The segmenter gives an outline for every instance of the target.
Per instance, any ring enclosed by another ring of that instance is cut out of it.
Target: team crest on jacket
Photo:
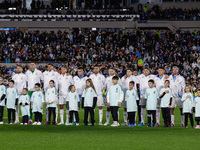
[[[21,77],[21,80],[23,80],[23,77]]]
[[[35,74],[38,75],[38,73]]]
[[[65,77],[66,81],[68,78],[69,77]]]
[[[3,91],[3,89],[0,90]]]
[[[116,93],[118,93],[118,88],[116,88]]]
[[[132,96],[134,96],[134,93],[132,93]]]
[[[77,99],[76,94],[74,98],[76,99],[76,97]]]
[[[99,77],[99,80],[101,80],[101,77]]]
[[[153,93],[155,94],[157,92],[154,91]]]
[[[39,97],[41,97],[40,93],[38,96]]]

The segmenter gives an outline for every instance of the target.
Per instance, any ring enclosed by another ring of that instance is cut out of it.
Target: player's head
[[[192,89],[190,85],[186,85],[185,90],[186,93],[192,92]]]
[[[48,69],[47,67],[48,71],[52,71],[54,67],[53,68],[53,64],[48,64]]]
[[[98,74],[99,72],[99,66],[97,65],[95,65],[93,70],[94,74]]]
[[[69,88],[69,89],[73,94],[75,91],[76,90],[74,85],[70,85]]]
[[[131,89],[132,91],[133,87],[134,89],[135,83],[134,81],[130,81],[129,84],[129,89]]]
[[[33,70],[36,68],[36,63],[35,62],[31,62],[30,65],[30,69]]]
[[[10,80],[9,83],[9,87],[12,88],[14,87],[14,82],[15,84],[14,80]]]
[[[147,76],[150,74],[150,71],[148,67],[144,67],[143,69],[143,73],[146,77]]]
[[[21,65],[17,65],[16,69],[17,73],[22,73],[23,71],[23,69]]]
[[[179,68],[176,66],[175,65],[172,69],[172,72],[174,75],[178,75],[179,73]]]
[[[116,74],[116,71],[112,66],[109,70],[109,75],[112,76]]]
[[[152,88],[153,88],[154,84],[154,80],[150,79],[148,82],[149,87]]]
[[[61,69],[61,74],[66,74],[67,70],[68,69],[64,66],[62,66]]]
[[[197,96],[200,97],[200,88],[198,89],[197,90]]]
[[[78,76],[82,77],[84,73],[83,67],[79,67],[77,71],[78,75]]]
[[[22,93],[24,95],[26,95],[28,93],[28,89],[27,88],[23,88]]]
[[[163,76],[165,72],[165,69],[163,67],[159,67],[158,70],[158,74],[159,76]]]
[[[40,89],[40,83],[36,83],[35,86],[35,91],[39,91]]]
[[[119,77],[118,76],[114,76],[113,78],[112,76],[112,81],[114,85],[118,83]]]
[[[169,80],[165,80],[164,84],[165,88],[169,87],[170,83],[170,81]]]
[[[133,73],[131,68],[128,68],[126,71],[126,74],[129,78],[132,74]]]
[[[3,79],[4,78],[0,77],[0,85],[4,84],[3,83]]]
[[[49,84],[51,88],[54,87],[55,83],[54,80],[50,80],[49,83]]]

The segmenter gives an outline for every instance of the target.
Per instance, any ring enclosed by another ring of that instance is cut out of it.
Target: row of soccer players
[[[9,88],[6,90],[4,85],[1,86],[1,91],[3,94],[1,98],[1,104],[6,105],[8,112],[8,124],[12,123],[11,122],[11,113],[12,115],[12,122],[14,125],[15,117],[15,111],[18,104],[21,105],[22,119],[22,124],[28,125],[28,118],[30,115],[30,106],[35,115],[35,121],[32,125],[41,125],[42,119],[43,106],[46,101],[48,113],[48,120],[47,124],[50,124],[51,120],[51,114],[53,114],[53,125],[57,124],[56,123],[57,91],[55,87],[55,82],[51,79],[49,83],[50,87],[46,92],[44,96],[40,89],[40,84],[38,83],[35,84],[35,91],[32,95],[30,100],[27,88],[23,88],[22,95],[18,97],[18,94],[16,88],[14,88],[14,82],[12,79],[9,83]],[[172,93],[170,87],[169,89],[170,81],[166,79],[164,83],[164,88],[161,89],[160,94],[154,86],[154,80],[150,79],[148,83],[149,88],[146,89],[144,97],[147,105],[148,121],[148,127],[155,126],[156,120],[156,106],[158,102],[160,102],[164,121],[164,127],[171,127],[171,121],[170,110],[172,103]],[[195,111],[195,118],[197,122],[196,128],[199,129],[200,103],[200,88],[197,92],[197,96],[194,101],[191,91],[191,87],[186,85],[185,92],[180,100],[183,102],[183,112],[185,116],[185,127],[188,127],[188,116],[189,116],[192,128],[194,126],[193,115],[193,111]],[[112,79],[113,84],[109,89],[107,95],[107,105],[111,110],[113,120],[113,124],[110,126],[119,126],[118,117],[118,109],[123,101],[124,93],[121,87],[118,83],[119,78],[115,75]],[[90,113],[92,127],[95,123],[94,116],[94,110],[96,106],[97,98],[97,94],[93,83],[91,79],[86,79],[86,87],[84,90],[81,98],[82,102],[82,108],[84,108],[84,125],[88,125],[88,113]],[[134,127],[135,125],[137,110],[137,101],[139,101],[138,93],[134,88],[135,84],[134,81],[129,81],[129,88],[126,92],[124,102],[126,102],[129,123],[128,127]],[[69,125],[72,125],[73,114],[75,115],[76,125],[79,125],[79,116],[78,111],[80,108],[80,100],[77,92],[74,85],[69,86],[70,91],[67,96],[66,101],[66,107],[69,112]],[[3,114],[3,109],[1,109],[1,120]],[[0,83],[2,84],[2,77]],[[3,122],[1,121],[1,125]],[[67,120],[68,122],[68,115]]]
[[[49,87],[49,81],[54,79],[56,89],[59,91],[59,98],[58,102],[60,106],[60,116],[61,120],[60,124],[64,124],[63,117],[63,109],[68,92],[69,85],[75,85],[78,94],[80,98],[83,93],[83,91],[86,86],[85,82],[89,77],[84,76],[84,72],[83,68],[78,68],[77,72],[79,72],[77,76],[73,77],[67,73],[67,69],[64,67],[61,68],[61,75],[55,71],[53,65],[49,64],[47,70],[43,73],[37,69],[35,63],[30,63],[30,69],[24,74],[22,73],[23,69],[21,66],[17,66],[17,72],[12,78],[15,82],[15,87],[20,95],[22,94],[22,90],[24,87],[28,87],[28,93],[30,97],[34,91],[35,83],[43,83],[45,93]],[[178,67],[173,67],[172,73],[173,74],[169,76],[164,74],[165,72],[164,68],[158,68],[158,75],[154,75],[150,74],[149,68],[143,68],[143,74],[137,75],[137,71],[132,71],[131,69],[127,69],[125,76],[118,80],[125,94],[129,87],[129,82],[134,80],[135,84],[134,88],[138,93],[139,97],[138,106],[138,110],[139,126],[144,125],[146,102],[144,96],[145,96],[145,92],[148,87],[148,82],[151,78],[155,81],[154,85],[159,92],[164,87],[164,83],[167,78],[170,82],[170,89],[172,90],[172,94],[171,117],[171,125],[174,126],[174,109],[176,105],[180,108],[181,116],[181,125],[184,126],[184,115],[182,112],[183,103],[180,98],[183,94],[185,87],[185,80],[179,73]],[[102,121],[103,117],[103,111],[102,107],[104,106],[103,91],[107,92],[112,84],[112,77],[116,75],[116,72],[114,68],[110,68],[109,73],[109,77],[105,78],[104,75],[100,74],[99,66],[94,66],[93,73],[89,78],[92,79],[97,95],[97,105],[99,109],[99,125],[103,125]],[[160,124],[160,108],[159,103],[157,103],[156,118],[156,125],[159,126]],[[127,125],[127,109],[125,103],[123,103],[124,111],[124,125]],[[106,121],[105,125],[109,125],[110,115],[110,110],[108,106],[106,114]],[[19,122],[18,117],[18,113],[16,113],[16,122]],[[58,113],[56,110],[56,117]],[[48,114],[47,116],[46,120],[48,120]],[[29,118],[32,120],[32,117]]]

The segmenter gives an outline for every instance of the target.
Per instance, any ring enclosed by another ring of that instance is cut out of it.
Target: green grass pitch
[[[118,127],[102,126],[97,125],[98,123],[98,110],[96,107],[95,119],[96,117],[96,126],[83,126],[83,109],[79,110],[80,122],[80,126],[64,126],[66,125],[58,126],[48,126],[44,125],[38,126],[27,125],[29,126],[13,125],[0,125],[0,150],[21,150],[25,149],[42,150],[50,149],[51,150],[56,149],[61,150],[72,149],[90,149],[94,150],[98,149],[103,150],[116,149],[131,150],[135,149],[146,150],[161,150],[165,149],[192,150],[199,150],[200,136],[200,130],[192,129],[189,124],[189,128],[187,129],[180,127],[180,113],[178,109],[175,110],[175,122],[176,126],[171,128],[163,128],[163,120],[161,116],[161,127],[147,128],[147,126],[130,128],[122,126]],[[120,108],[120,123],[123,123],[123,110],[124,109]],[[7,122],[7,113],[8,112],[4,111],[4,123]],[[106,108],[104,108],[104,115],[103,122],[105,122],[105,118]],[[45,115],[43,115],[43,123],[45,120]],[[58,116],[58,121],[60,120]],[[20,119],[21,122],[21,116]]]

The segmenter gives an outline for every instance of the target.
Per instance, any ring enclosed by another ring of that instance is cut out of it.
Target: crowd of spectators
[[[123,32],[121,30],[111,29],[93,31],[89,30],[83,31],[76,29],[73,32],[69,33],[67,31],[63,32],[60,31],[56,33],[51,31],[50,33],[37,31],[23,32],[19,31],[7,33],[5,32],[0,32],[0,61],[6,63],[25,63],[33,61],[44,63],[52,62],[58,71],[63,64],[68,66],[70,74],[75,75],[78,66],[84,66],[86,75],[91,74],[94,64],[98,64],[101,68],[101,72],[106,76],[108,75],[108,69],[112,67],[116,68],[120,77],[122,77],[125,73],[127,68],[137,69],[138,74],[142,73],[142,67],[138,65],[139,60],[142,61],[142,65],[151,68],[151,73],[156,74],[157,68],[161,66],[165,68],[166,71],[169,75],[171,72],[171,68],[175,65],[180,68],[180,73],[186,78],[186,83],[190,83],[194,89],[200,86],[200,31],[186,32],[178,30],[176,31],[144,31],[140,30]],[[14,66],[10,67],[5,66],[1,66],[1,75],[6,79],[13,75],[15,68]],[[46,68],[38,65],[39,69],[44,71]]]

